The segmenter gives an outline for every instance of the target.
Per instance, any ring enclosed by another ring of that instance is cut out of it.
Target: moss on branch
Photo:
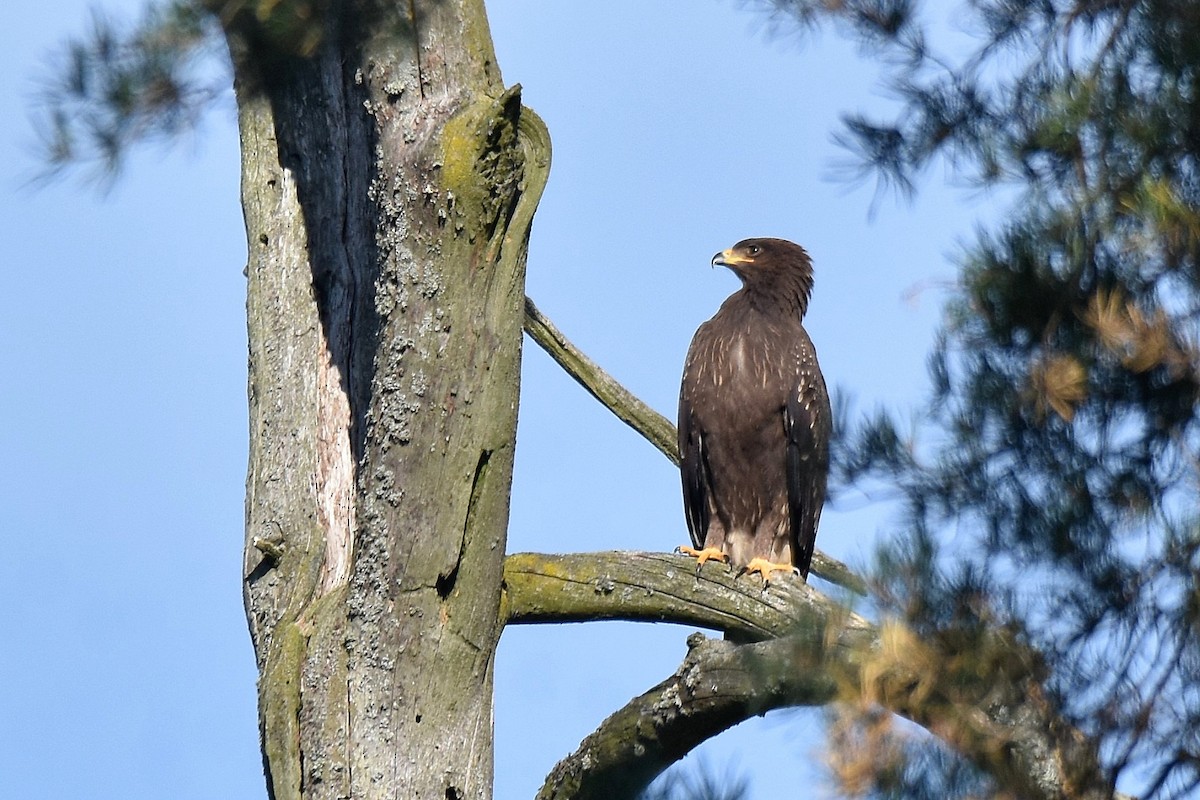
[[[709,563],[697,572],[690,558],[658,553],[609,552],[566,555],[517,554],[506,558],[502,610],[508,624],[613,619],[674,622],[724,630],[741,643],[690,637],[688,654],[677,672],[612,715],[548,776],[538,798],[631,798],[660,772],[699,743],[747,718],[776,708],[839,701],[885,707],[934,731],[1016,796],[1054,800],[1100,800],[1111,796],[1112,788],[1093,743],[1060,714],[1042,686],[1036,651],[1003,627],[987,632],[985,651],[965,660],[937,640],[926,640],[896,621],[877,627],[798,580],[783,578],[764,590],[759,577],[737,575],[718,564]]]
[[[689,651],[682,665],[672,676],[621,708],[583,741],[575,754],[561,761],[548,776],[537,796],[538,800],[611,800],[634,797],[665,769],[710,736],[772,707],[823,704],[836,696],[836,685],[822,669],[805,669],[801,665],[821,652],[821,638],[812,634],[739,646],[729,641],[709,639],[698,633],[688,638]]]
[[[672,554],[636,552],[602,552],[561,555],[522,553],[507,557],[504,572],[504,610],[507,624],[608,620],[675,622],[729,632],[746,641],[778,637],[824,625],[835,616],[846,630],[866,630],[869,624],[798,579],[781,576],[765,588],[759,576],[739,576],[725,565],[710,561],[697,571],[694,558]]]

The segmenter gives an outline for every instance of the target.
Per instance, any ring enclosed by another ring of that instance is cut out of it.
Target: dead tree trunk
[[[504,92],[481,0],[260,4],[235,1],[218,4],[234,60],[243,156],[242,193],[249,249],[248,279],[250,438],[244,597],[260,671],[259,699],[266,774],[273,798],[490,798],[492,774],[492,663],[500,628],[499,606],[518,398],[525,255],[531,218],[549,169],[549,141],[542,123],[520,105],[519,91]]]
[[[779,704],[827,701],[838,676],[853,675],[876,639],[857,621],[836,638],[858,643],[832,671],[818,669],[830,649],[831,604],[808,586],[796,585],[782,607],[725,575],[701,579],[666,556],[512,557],[504,590],[506,532],[518,397],[522,321],[590,390],[670,455],[672,428],[605,380],[523,298],[528,231],[550,164],[546,129],[501,82],[481,0],[205,0],[224,25],[234,63],[243,155],[242,196],[249,244],[248,287],[250,437],[244,600],[260,672],[259,703],[266,776],[272,798],[490,798],[492,783],[492,665],[503,623],[604,618],[670,619],[741,631],[752,639],[788,634],[795,620],[815,619],[820,636],[717,648],[696,644],[680,672],[615,714],[547,779],[548,796],[610,796],[635,789],[697,742],[745,716]],[[1091,767],[1093,749],[1059,747],[1080,737],[1049,714],[1024,713],[1021,730],[1052,730],[1049,740],[1030,735],[1009,783],[1030,796],[1063,797],[1058,787],[1085,785],[1043,766],[1066,761]],[[859,583],[840,565],[821,560],[815,571],[847,586]],[[764,681],[758,663],[773,656],[784,680]],[[1019,696],[999,711],[1040,709]],[[923,720],[900,691],[897,710]],[[703,607],[695,610],[697,586],[710,584]],[[812,668],[794,680],[797,663]]]

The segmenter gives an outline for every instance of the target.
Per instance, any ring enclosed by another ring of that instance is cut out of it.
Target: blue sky
[[[71,179],[35,190],[24,183],[36,167],[27,112],[54,44],[86,28],[87,2],[13,0],[0,29],[0,242],[5,295],[0,331],[5,376],[0,386],[0,642],[0,777],[11,796],[35,798],[264,798],[256,725],[253,659],[241,606],[240,572],[246,443],[244,234],[238,202],[237,138],[231,99],[207,116],[200,130],[172,147],[144,146],[107,195]],[[533,227],[527,292],[567,335],[647,402],[673,418],[682,360],[691,334],[738,284],[732,274],[707,267],[712,254],[749,235],[783,236],[804,244],[815,261],[816,290],[807,322],[829,383],[853,395],[858,406],[919,409],[928,384],[924,366],[956,245],[994,206],[932,173],[914,205],[875,199],[872,185],[848,188],[828,179],[845,155],[830,142],[841,111],[887,108],[876,87],[878,71],[830,34],[805,42],[771,34],[766,20],[742,3],[548,2],[497,0],[488,4],[500,67],[550,127],[555,153],[550,182]],[[668,550],[686,540],[676,470],[527,343],[509,551]],[[599,623],[506,630],[496,664],[496,798],[531,798],[545,773],[608,714],[673,671],[683,656],[689,627]],[[783,712],[745,724],[701,749],[707,764],[748,774],[755,798],[774,798],[821,780],[819,770],[784,779],[771,768],[805,769],[821,746],[816,712]],[[863,559],[888,517],[874,498],[848,497],[826,511],[817,545],[842,559]],[[136,13],[139,1],[103,3],[114,15]]]

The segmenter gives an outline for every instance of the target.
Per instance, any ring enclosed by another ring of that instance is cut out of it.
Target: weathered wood
[[[836,604],[798,578],[780,574],[766,587],[758,575],[738,575],[726,565],[710,561],[697,571],[695,558],[675,554],[635,552],[605,552],[556,555],[525,553],[510,555],[504,563],[504,610],[507,624],[601,620],[677,622],[730,633],[748,641],[785,636],[835,618],[853,617],[853,626],[865,630],[869,623]]]
[[[636,797],[656,776],[714,734],[775,707],[823,704],[836,696],[836,684],[819,663],[820,637],[786,638],[739,646],[731,642],[706,638],[700,633],[688,637],[689,652],[678,670],[664,681],[631,701],[590,734],[572,755],[556,764],[536,796],[540,800],[619,800]],[[809,670],[804,665],[815,658],[819,661]]]
[[[549,168],[549,138],[539,119],[521,107],[519,89],[503,90],[481,0],[415,0],[406,3],[260,4],[209,1],[221,15],[234,60],[243,150],[243,198],[248,236],[251,444],[247,505],[246,605],[260,670],[260,716],[269,789],[274,798],[490,797],[492,777],[492,662],[499,631],[499,601],[519,385],[524,270],[529,226]],[[303,21],[299,37],[279,34],[295,20]]]
[[[588,392],[620,419],[639,433],[675,464],[679,463],[678,446],[675,427],[669,420],[639,399],[613,378],[566,338],[558,328],[541,312],[530,298],[526,297],[524,329],[533,340]]]

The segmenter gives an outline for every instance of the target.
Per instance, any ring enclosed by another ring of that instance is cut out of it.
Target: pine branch
[[[557,363],[604,406],[646,439],[675,464],[680,464],[676,428],[671,422],[632,394],[575,346],[543,315],[530,298],[526,297],[524,328],[534,341]],[[866,583],[843,563],[817,550],[814,554],[810,569],[812,573],[830,582],[862,595],[866,595]]]
[[[538,798],[629,797],[700,742],[751,716],[782,707],[842,701],[877,704],[919,723],[962,752],[1012,795],[1043,800],[1106,800],[1112,796],[1112,783],[1100,764],[1095,744],[1059,714],[1043,686],[1039,655],[1006,628],[986,632],[984,657],[970,663],[971,683],[994,688],[978,699],[962,689],[962,674],[951,657],[896,623],[877,628],[798,580],[783,578],[764,590],[758,577],[738,576],[710,563],[698,572],[683,558],[664,554],[608,552],[559,556],[520,554],[505,559],[503,610],[508,624],[612,619],[676,622],[726,630],[739,640],[781,637],[747,644],[689,639],[689,655],[676,673],[611,716],[550,774]]]

